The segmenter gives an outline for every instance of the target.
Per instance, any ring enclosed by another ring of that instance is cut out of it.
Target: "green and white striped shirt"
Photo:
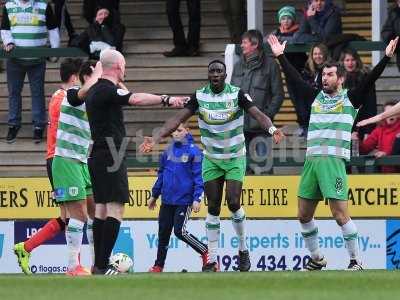
[[[211,89],[210,84],[196,91],[186,107],[190,108],[194,113],[198,108],[199,114],[198,122],[201,136],[201,141],[204,146],[204,152],[205,156],[215,159],[229,159],[244,156],[246,152],[245,144],[245,140],[243,132],[244,110],[249,108],[254,105],[251,100],[250,96],[244,94],[240,88],[226,83],[224,89],[220,94],[214,94]]]
[[[312,105],[307,140],[307,149],[306,156],[332,156],[342,158],[346,160],[350,160],[351,144],[351,133],[354,122],[358,112],[354,107],[350,101],[346,89],[340,91],[337,95],[331,97],[322,91],[317,96]]]
[[[57,156],[79,160],[86,164],[89,152],[89,147],[91,143],[91,136],[85,103],[78,106],[72,106],[68,101],[66,96],[61,103],[60,114],[57,132],[57,136],[55,154]]]
[[[10,28],[12,37],[16,46],[21,47],[29,47],[46,46],[48,35],[48,30],[46,24],[46,14],[47,4],[45,0],[30,1],[25,4],[18,0],[13,0],[11,1],[7,1],[6,6],[8,16],[10,23]]]

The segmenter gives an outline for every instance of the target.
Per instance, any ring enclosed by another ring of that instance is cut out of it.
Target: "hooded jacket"
[[[162,203],[172,205],[191,205],[195,201],[201,201],[204,190],[202,176],[202,169],[201,165],[203,156],[201,151],[195,144],[191,134],[187,134],[185,138],[182,142],[175,141],[161,154],[158,173],[158,177],[152,189],[152,197],[157,199],[161,194],[161,199]]]
[[[391,155],[394,142],[397,136],[400,132],[400,119],[395,124],[389,125],[385,122],[375,128],[371,133],[364,141],[360,141],[360,154],[367,154],[372,151],[376,149],[384,152],[388,155]],[[381,168],[382,172],[387,173],[392,173],[397,172],[397,168],[392,166],[382,166]]]

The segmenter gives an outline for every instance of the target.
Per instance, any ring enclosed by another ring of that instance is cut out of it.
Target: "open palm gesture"
[[[394,53],[396,49],[399,38],[399,37],[394,38],[396,39],[391,40],[386,48],[385,52],[386,56],[391,57],[395,56],[394,55]]]
[[[282,54],[283,54],[286,46],[286,41],[285,41],[282,43],[279,42],[278,38],[274,35],[269,35],[267,41],[270,46],[273,53],[275,57],[277,57]]]

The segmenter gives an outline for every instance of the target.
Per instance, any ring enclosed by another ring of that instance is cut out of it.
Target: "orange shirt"
[[[64,89],[58,89],[52,96],[49,105],[48,111],[49,119],[47,131],[47,154],[46,159],[54,157],[56,142],[58,123],[60,114],[60,110],[61,104],[63,100],[67,93]]]

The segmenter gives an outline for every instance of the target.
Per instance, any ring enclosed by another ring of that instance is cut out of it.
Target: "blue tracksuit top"
[[[202,169],[201,165],[203,156],[201,151],[195,144],[191,134],[187,134],[185,138],[182,142],[173,141],[162,154],[160,158],[158,177],[152,189],[152,197],[157,199],[161,194],[161,201],[166,204],[173,205],[191,205],[195,200],[200,202],[203,197],[203,193],[204,189],[202,177]]]

